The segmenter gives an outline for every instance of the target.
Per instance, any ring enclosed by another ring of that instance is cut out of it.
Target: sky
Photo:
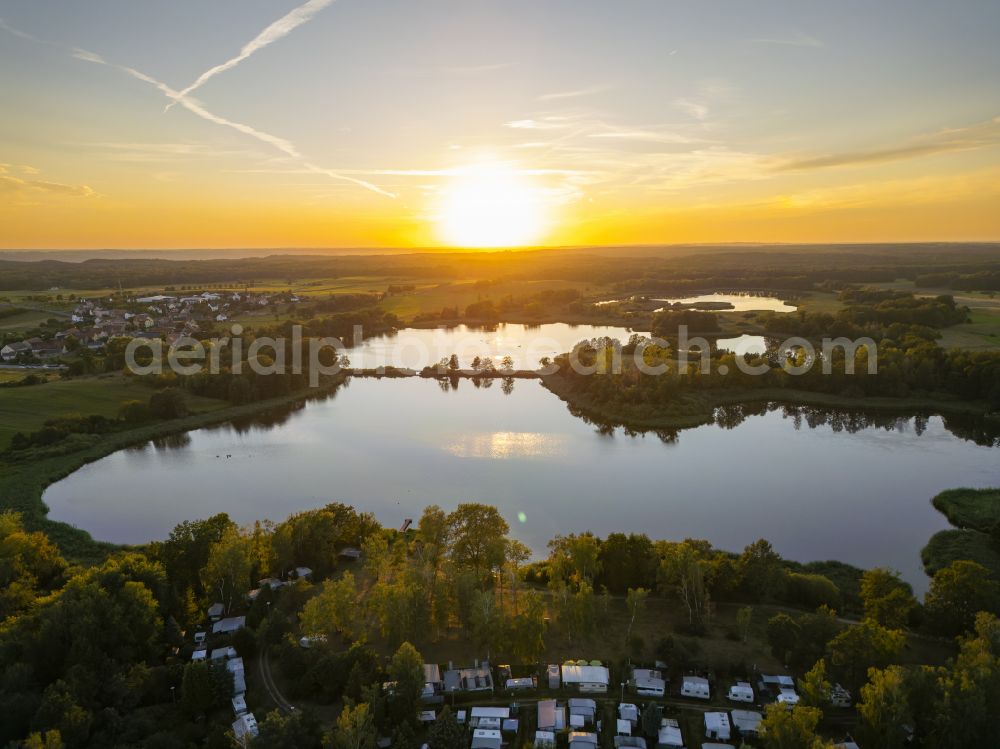
[[[1000,241],[1000,4],[992,0],[845,0],[817,2],[806,0],[374,0],[0,0],[0,248],[155,248],[560,245],[698,242]]]

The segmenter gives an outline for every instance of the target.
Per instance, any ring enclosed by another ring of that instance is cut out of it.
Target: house
[[[632,732],[632,725],[629,721],[618,718],[616,721],[616,735],[623,736],[630,736]]]
[[[761,694],[762,699],[768,699],[773,700],[785,689],[789,689],[794,690],[795,686],[794,680],[791,676],[783,675],[768,675],[764,674],[759,677],[758,682],[758,690]]]
[[[42,340],[32,344],[32,353],[39,358],[47,358],[62,355],[65,351],[65,342],[57,340]]]
[[[232,725],[232,729],[236,739],[245,746],[250,740],[258,736],[259,731],[256,719],[252,713],[245,713],[237,718]]]
[[[850,692],[844,688],[839,684],[834,684],[830,691],[830,701],[832,706],[838,708],[850,708],[852,705],[852,698]]]
[[[658,731],[657,745],[657,749],[671,749],[675,747],[683,748],[682,732],[678,721],[675,719],[662,718],[660,727]]]
[[[313,572],[311,568],[305,567],[295,567],[295,574],[296,578],[307,578],[311,576]]]
[[[547,672],[548,686],[550,690],[557,690],[561,687],[560,670],[559,666],[556,664],[549,664],[547,667]]]
[[[233,682],[233,691],[234,695],[238,695],[245,694],[246,690],[246,685],[243,658],[238,657],[226,662],[226,669],[232,674]]]
[[[222,618],[225,611],[224,606],[222,603],[217,602],[212,604],[207,610],[207,614],[210,621],[215,622]]]
[[[754,693],[750,684],[746,682],[738,682],[729,688],[727,695],[729,701],[749,703],[754,703]]]
[[[518,678],[508,678],[505,683],[505,688],[510,691],[516,691],[531,690],[536,687],[535,681],[533,677],[522,677]]]
[[[728,714],[724,712],[707,712],[704,714],[705,734],[707,738],[724,741],[728,741],[731,736],[731,728]]]
[[[503,733],[517,733],[519,729],[519,719],[515,718],[509,718],[503,720],[501,729]]]
[[[556,736],[554,732],[545,730],[537,730],[535,734],[534,743],[535,749],[555,749],[556,745]]]
[[[556,700],[540,700],[537,705],[537,729],[545,731],[561,731],[567,727],[566,712],[566,708],[558,704]]]
[[[471,749],[502,749],[502,739],[500,730],[490,729],[474,729],[473,736],[471,745]]]
[[[227,660],[238,657],[238,654],[234,647],[230,646],[213,649],[211,652],[211,660]]]
[[[647,745],[645,739],[640,736],[620,735],[614,736],[614,745],[616,749],[647,749]]]
[[[234,632],[245,627],[246,616],[240,616],[238,617],[231,617],[222,619],[214,623],[212,629],[213,634],[226,634]]]
[[[593,699],[577,698],[573,698],[568,701],[569,713],[571,717],[571,726],[573,716],[578,716],[582,717],[585,723],[594,723],[597,709],[596,703]]]
[[[660,670],[633,668],[632,675],[632,686],[637,695],[648,696],[663,697],[665,692],[666,683]]]
[[[443,701],[441,694],[443,690],[443,682],[441,676],[440,667],[436,664],[423,664],[424,676],[424,688],[420,698],[426,702],[438,702]]]
[[[639,719],[639,712],[638,708],[635,704],[623,703],[618,706],[618,719],[628,721],[633,728],[638,725]]]
[[[577,731],[572,731],[568,737],[568,743],[569,749],[596,749],[598,742],[597,734],[593,733]]]
[[[777,694],[776,702],[793,707],[799,703],[800,699],[796,692],[791,689],[782,689],[778,695]]]
[[[563,685],[575,687],[581,692],[588,693],[606,693],[610,680],[609,670],[605,667],[600,665],[585,665],[584,661],[566,663],[560,668]]]
[[[191,661],[193,662],[206,661],[209,652],[205,649],[196,649],[192,654]]]
[[[239,694],[234,696],[231,701],[235,716],[239,716],[247,711],[247,708],[245,698],[245,694]]]
[[[361,557],[362,553],[361,550],[354,547],[347,547],[339,551],[338,556],[342,559],[349,561],[358,561]]]
[[[741,738],[756,738],[759,732],[759,727],[763,717],[761,713],[755,711],[739,710],[733,710],[731,713],[731,723],[736,729]]]
[[[207,636],[206,632],[202,631],[196,631],[193,638],[194,643],[198,646],[202,646],[205,644]]]
[[[489,663],[484,661],[480,664],[478,663],[471,668],[457,669],[450,668],[444,675],[444,689],[446,693],[456,691],[493,691],[493,683]]]
[[[33,352],[31,344],[25,341],[21,341],[5,345],[0,351],[0,357],[5,361],[11,361],[22,355],[29,355]]]
[[[682,682],[680,693],[683,696],[697,698],[706,700],[710,698],[710,689],[708,680],[702,677],[692,676],[684,676]]]
[[[478,727],[499,729],[503,720],[510,718],[510,709],[506,707],[473,707],[470,712],[470,726],[474,728]]]

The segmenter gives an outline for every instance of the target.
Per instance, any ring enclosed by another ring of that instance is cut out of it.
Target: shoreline
[[[640,419],[631,419],[594,404],[574,399],[566,380],[559,375],[542,375],[529,369],[511,372],[475,373],[461,370],[441,375],[418,372],[389,372],[379,375],[371,371],[352,370],[336,376],[335,380],[322,386],[255,403],[227,407],[106,435],[98,443],[60,453],[56,445],[50,453],[15,462],[4,459],[0,464],[4,469],[0,482],[0,509],[11,509],[22,513],[28,527],[46,532],[71,560],[92,562],[118,550],[136,547],[97,540],[84,530],[50,518],[42,496],[48,487],[86,465],[118,451],[154,440],[254,417],[328,396],[336,391],[353,376],[376,379],[393,378],[447,379],[452,376],[464,379],[495,378],[538,379],[547,390],[565,403],[574,416],[614,426],[644,430],[668,429],[679,430],[713,423],[713,409],[722,406],[767,402],[795,405],[940,415],[988,416],[982,404],[924,398],[854,398],[794,390],[778,390],[699,392],[700,399],[688,414],[658,415]]]

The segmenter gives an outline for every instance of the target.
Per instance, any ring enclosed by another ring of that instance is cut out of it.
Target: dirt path
[[[273,678],[270,667],[268,651],[266,649],[262,651],[259,661],[259,669],[262,680],[271,698],[278,707],[285,713],[291,713],[296,709],[284,697],[278,689]]]

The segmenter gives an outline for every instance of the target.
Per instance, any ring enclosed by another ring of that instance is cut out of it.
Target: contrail
[[[344,175],[308,162],[290,141],[258,129],[246,124],[230,120],[207,110],[196,100],[160,81],[136,69],[105,60],[101,55],[85,49],[76,47],[69,47],[37,37],[10,26],[0,19],[0,29],[24,39],[37,43],[55,47],[68,51],[77,59],[117,70],[154,87],[174,102],[180,104],[190,112],[205,120],[234,130],[269,145],[287,156],[299,162],[311,172],[354,184],[387,197],[396,199],[397,195],[367,181]]]
[[[251,41],[242,47],[239,54],[223,63],[213,67],[203,73],[191,84],[178,93],[178,97],[184,97],[190,94],[215,76],[236,66],[259,50],[282,38],[299,26],[307,22],[315,15],[334,2],[334,0],[310,0],[293,10],[267,27]],[[174,104],[179,103],[180,98],[175,98],[165,109],[169,110]]]

